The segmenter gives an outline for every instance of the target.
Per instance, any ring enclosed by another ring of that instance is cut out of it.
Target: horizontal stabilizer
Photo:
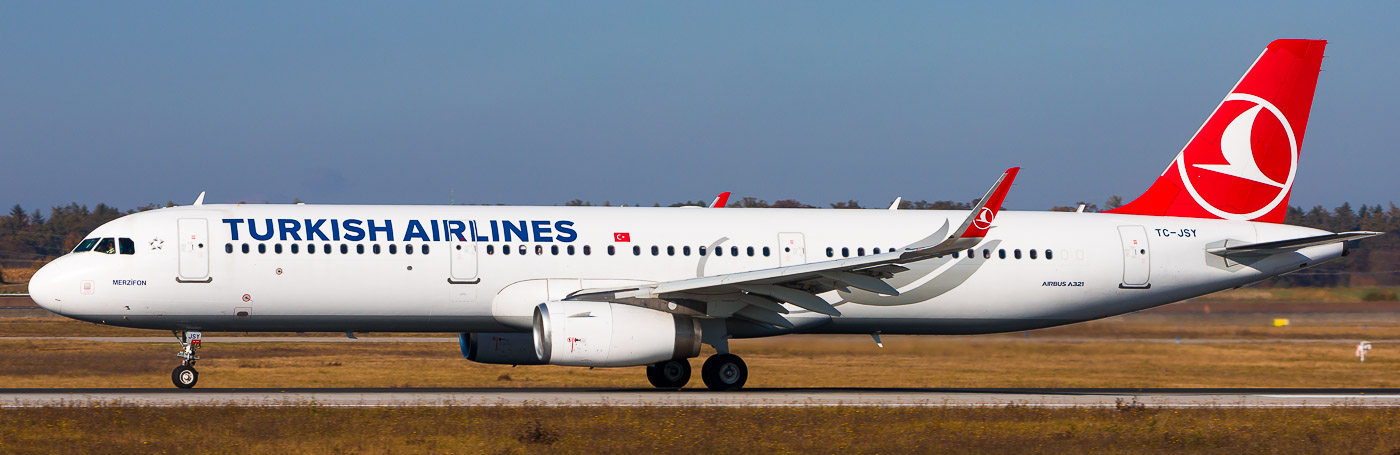
[[[1292,239],[1213,248],[1208,249],[1208,253],[1217,254],[1252,252],[1266,252],[1295,250],[1309,247],[1360,239],[1383,234],[1382,232],[1356,231],[1321,235]]]

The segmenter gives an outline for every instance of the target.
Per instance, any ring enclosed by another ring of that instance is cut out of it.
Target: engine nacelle
[[[605,302],[561,301],[544,303],[536,307],[533,318],[533,333],[535,352],[540,362],[556,365],[600,367],[621,367],[647,365],[666,360],[695,357],[699,355],[701,342],[700,323],[692,318],[635,306]]]
[[[462,352],[465,358],[475,362],[489,364],[524,365],[537,365],[545,363],[539,360],[534,347],[533,333],[463,333],[459,334]]]

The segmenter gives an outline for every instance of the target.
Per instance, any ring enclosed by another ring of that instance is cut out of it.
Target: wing
[[[883,280],[908,269],[900,265],[942,256],[978,245],[988,232],[1019,169],[1011,168],[1001,175],[958,228],[937,243],[911,246],[903,250],[880,254],[673,281],[623,288],[582,290],[570,296],[565,300],[607,301],[641,306],[675,313],[711,317],[738,317],[786,328],[794,326],[780,315],[789,312],[779,303],[787,303],[810,311],[833,316],[840,315],[840,311],[816,295],[828,291],[854,288],[880,294],[897,295],[898,291]]]

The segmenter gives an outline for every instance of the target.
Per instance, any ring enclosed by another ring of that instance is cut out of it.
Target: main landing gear
[[[710,390],[719,391],[735,390],[741,388],[747,380],[747,366],[739,356],[732,354],[719,354],[709,357],[704,363],[701,370],[702,380]],[[664,389],[677,389],[683,387],[690,379],[692,370],[687,359],[673,359],[646,366],[647,376],[653,386]]]
[[[175,355],[183,359],[182,364],[174,369],[172,373],[172,381],[177,388],[186,389],[194,387],[198,380],[198,373],[193,364],[200,358],[196,355],[196,351],[201,345],[202,335],[200,331],[172,331],[184,349]]]

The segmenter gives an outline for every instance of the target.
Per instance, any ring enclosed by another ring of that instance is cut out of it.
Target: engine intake
[[[666,360],[695,357],[699,355],[701,343],[700,323],[693,318],[635,306],[608,302],[559,301],[544,303],[535,308],[533,320],[533,334],[535,353],[539,362],[555,365],[601,367],[618,367],[647,365]]]

